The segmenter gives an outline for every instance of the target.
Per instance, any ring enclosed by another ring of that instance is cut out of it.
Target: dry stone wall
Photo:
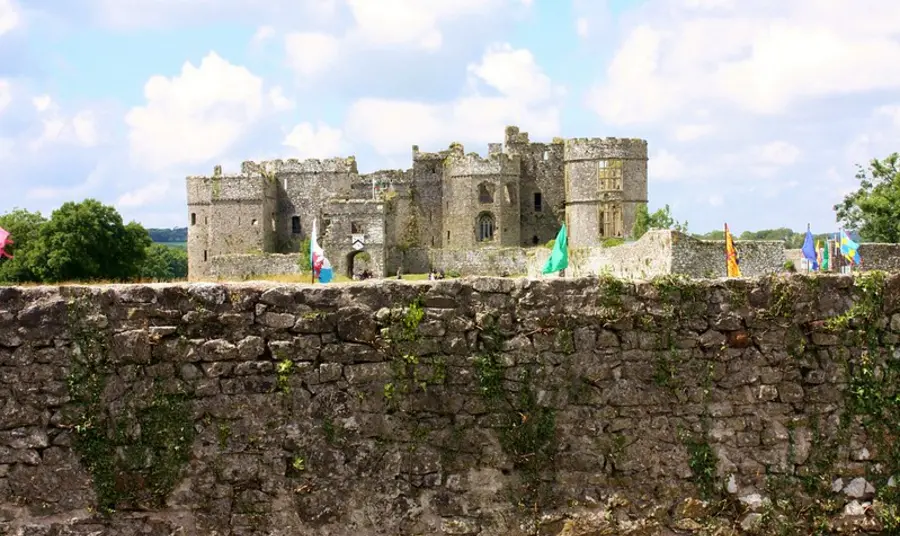
[[[899,499],[894,477],[900,469],[898,376],[900,372],[900,277],[874,272],[862,275],[697,281],[666,277],[636,284],[609,278],[531,280],[491,278],[318,286],[256,284],[0,288],[0,534],[21,535],[454,535],[781,534],[867,530],[897,533]]]

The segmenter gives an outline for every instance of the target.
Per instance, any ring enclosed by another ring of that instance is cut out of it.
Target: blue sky
[[[356,155],[362,171],[409,167],[411,145],[438,151],[456,140],[483,154],[489,141],[502,141],[504,125],[516,124],[536,141],[562,137],[642,137],[650,143],[650,209],[667,205],[697,233],[721,228],[726,220],[735,232],[784,226],[823,232],[836,229],[832,206],[855,187],[855,165],[900,150],[900,40],[900,3],[893,0],[753,0],[295,0],[190,2],[181,0],[0,0],[0,187],[0,214],[18,206],[48,214],[63,202],[92,196],[117,207],[124,217],[151,226],[186,226],[184,176],[210,173],[217,163],[233,173],[243,160]]]

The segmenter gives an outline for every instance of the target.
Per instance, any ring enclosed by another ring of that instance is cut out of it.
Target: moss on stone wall
[[[83,299],[74,299],[69,302],[68,314],[73,346],[71,367],[67,382],[72,404],[68,417],[73,433],[73,447],[92,476],[99,509],[105,513],[120,508],[150,508],[163,506],[166,497],[178,481],[181,469],[188,460],[195,433],[185,393],[174,392],[166,378],[150,378],[144,389],[130,389],[123,393],[114,412],[104,396],[113,373],[113,366],[108,357],[109,345],[108,336],[97,324],[100,317],[91,314]]]

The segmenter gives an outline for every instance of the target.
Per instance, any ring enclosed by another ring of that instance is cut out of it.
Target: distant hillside
[[[155,228],[147,229],[153,242],[162,243],[183,243],[187,241],[187,227],[180,228],[163,229]]]

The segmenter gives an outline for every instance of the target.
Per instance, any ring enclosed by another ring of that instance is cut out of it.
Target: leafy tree
[[[187,277],[187,254],[186,250],[157,243],[153,243],[146,249],[146,257],[140,269],[140,277],[145,280],[168,281],[176,279],[183,279]]]
[[[638,239],[651,229],[670,229],[685,233],[688,231],[688,222],[679,222],[672,217],[669,204],[651,214],[648,209],[647,205],[642,203],[637,208],[634,223],[632,229],[632,239]]]
[[[135,222],[125,224],[116,209],[93,199],[88,199],[79,203],[67,202],[51,214],[50,220],[40,226],[40,232],[34,248],[29,251],[29,262],[38,277],[45,282],[105,280],[125,281],[139,277],[151,242],[149,235],[141,225]]]
[[[36,244],[41,225],[47,221],[39,212],[32,212],[22,209],[15,209],[8,213],[0,216],[0,226],[11,233],[14,244],[5,249],[14,257],[0,259],[0,282],[7,283],[38,282],[39,278],[31,268],[30,251]]]
[[[865,241],[895,243],[900,242],[900,153],[894,153],[882,160],[873,159],[867,168],[857,165],[856,179],[860,181],[860,188],[846,196],[842,202],[834,206],[838,220],[844,227],[858,231],[861,239]]]

